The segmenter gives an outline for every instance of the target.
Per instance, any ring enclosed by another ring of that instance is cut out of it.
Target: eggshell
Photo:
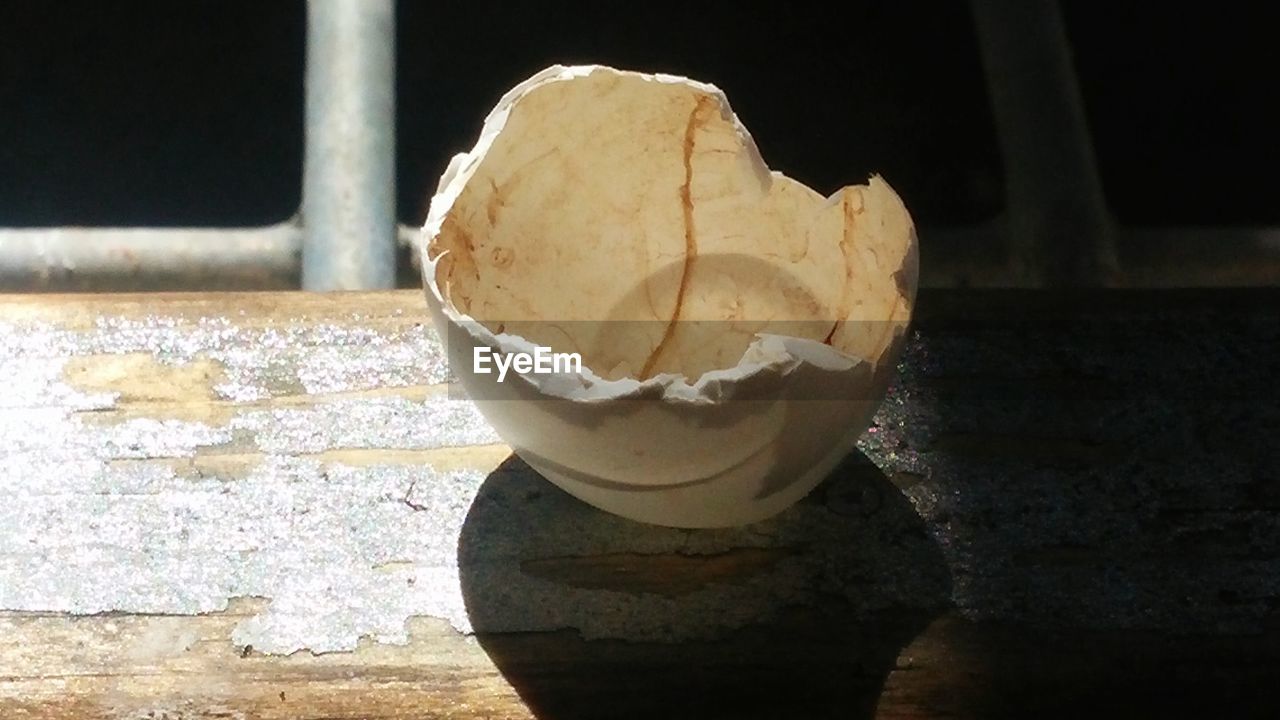
[[[759,520],[781,511],[809,492],[851,450],[882,396],[909,322],[917,280],[916,235],[908,212],[888,184],[874,175],[867,184],[844,188],[827,198],[768,168],[719,89],[684,78],[627,72],[599,66],[551,67],[514,87],[489,115],[474,150],[455,157],[441,179],[424,228],[423,277],[429,306],[454,370],[487,419],[522,458],[553,483],[590,504],[632,519],[680,527],[728,526]],[[539,346],[582,356],[580,372],[480,374],[472,366],[477,346],[500,354],[531,353]]]

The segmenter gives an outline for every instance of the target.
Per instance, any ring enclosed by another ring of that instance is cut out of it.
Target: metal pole
[[[0,293],[30,291],[257,290],[297,289],[301,261],[302,231],[297,225],[287,223],[259,228],[0,228]],[[1123,273],[1115,284],[1122,287],[1157,287],[1268,286],[1280,281],[1280,228],[1270,227],[1117,228],[1115,239]],[[977,226],[966,228],[924,227],[919,234],[929,240],[921,249],[921,287],[1011,287],[998,227]],[[416,257],[419,228],[399,225],[399,257],[405,264],[401,287],[416,286],[420,259]]]
[[[395,283],[396,233],[394,191],[394,61],[395,21],[393,0],[309,0],[307,6],[306,135],[302,211],[304,238],[302,274],[303,289],[316,291],[391,288]]]
[[[1002,152],[1013,269],[1032,285],[1106,285],[1114,278],[1116,262],[1110,223],[1060,9],[1056,0],[970,0]]]
[[[302,240],[299,228],[291,223],[259,228],[91,228],[73,227],[0,229],[0,292],[19,291],[181,290],[296,289]]]

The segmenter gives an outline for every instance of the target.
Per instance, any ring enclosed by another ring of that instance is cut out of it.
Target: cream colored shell
[[[424,284],[437,325],[446,338],[452,367],[494,427],[530,465],[568,492],[613,513],[644,521],[687,527],[730,526],[763,518],[788,507],[815,486],[853,446],[880,398],[909,320],[916,286],[916,243],[911,219],[896,193],[879,177],[826,197],[768,168],[719,89],[683,78],[618,71],[607,67],[555,67],[539,73],[510,91],[489,116],[475,149],[453,159],[433,199],[424,231]],[[473,347],[480,345],[507,352],[543,346],[583,357],[582,374],[497,376],[471,373]]]

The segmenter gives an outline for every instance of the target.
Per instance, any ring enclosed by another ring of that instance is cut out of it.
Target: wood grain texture
[[[1280,669],[1280,634],[1246,637],[1168,636],[1145,632],[1080,633],[971,622],[947,614],[921,626],[919,618],[884,616],[870,626],[848,627],[836,611],[809,608],[775,620],[773,628],[748,628],[720,641],[668,644],[584,641],[572,631],[469,638],[436,620],[414,620],[412,642],[405,647],[364,643],[355,653],[269,657],[235,648],[227,636],[249,602],[224,614],[193,617],[130,616],[75,618],[8,614],[0,619],[6,634],[0,706],[12,718],[284,718],[781,717],[958,717],[1206,716],[1227,706],[1235,715],[1264,717],[1276,704],[1271,689]]]
[[[1274,717],[1280,707],[1280,482],[1274,443],[1280,297],[1275,292],[1036,294],[926,292],[902,383],[910,431],[848,463],[794,512],[776,522],[730,534],[666,532],[602,516],[541,482],[500,444],[319,447],[293,453],[327,467],[430,467],[486,473],[455,539],[458,582],[475,634],[463,634],[443,618],[413,617],[403,646],[363,639],[353,652],[266,654],[233,639],[237,627],[271,607],[269,598],[233,598],[227,610],[198,615],[0,611],[0,718],[1080,717],[1105,715]],[[147,351],[74,353],[61,358],[61,379],[79,391],[117,393],[111,406],[69,413],[86,427],[115,427],[136,419],[179,419],[220,427],[250,412],[314,408],[339,399],[354,408],[393,397],[420,404],[443,390],[425,383],[316,392],[271,375],[263,397],[233,400],[218,394],[228,369],[207,356],[174,365]],[[288,329],[330,324],[367,329],[374,338],[424,323],[418,292],[386,293],[0,297],[0,324],[102,333],[102,318],[162,319],[194,333],[203,319],[223,318],[236,327]],[[107,465],[169,467],[181,476],[242,480],[278,449],[242,433],[193,453],[109,458]],[[429,514],[448,497],[420,494],[411,486],[388,501],[407,514]],[[376,569],[388,578],[426,578],[392,557]],[[913,455],[913,465],[895,465],[888,452]]]

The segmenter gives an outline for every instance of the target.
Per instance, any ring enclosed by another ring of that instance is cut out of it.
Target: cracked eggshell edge
[[[659,399],[669,402],[701,405],[718,403],[732,398],[737,385],[763,373],[774,373],[784,378],[807,363],[829,372],[847,372],[862,364],[875,364],[842,352],[826,344],[804,338],[758,333],[735,367],[708,371],[691,383],[685,375],[674,373],[659,374],[642,381],[632,378],[606,380],[584,365],[581,373],[526,374],[510,371],[507,375],[546,396],[587,403],[626,399]],[[458,311],[439,289],[437,265],[447,252],[430,258],[427,246],[440,232],[446,216],[505,124],[513,105],[522,95],[542,84],[564,81],[598,72],[635,76],[653,82],[684,84],[717,98],[723,116],[731,120],[754,160],[752,167],[770,182],[773,177],[746,128],[731,110],[725,94],[716,86],[673,75],[636,73],[600,66],[567,66],[553,65],[508,90],[486,118],[479,140],[470,152],[455,155],[441,177],[420,237],[420,253],[424,284],[434,317],[462,329],[476,341],[500,353],[532,353],[537,347],[517,334],[494,333],[470,316]]]

